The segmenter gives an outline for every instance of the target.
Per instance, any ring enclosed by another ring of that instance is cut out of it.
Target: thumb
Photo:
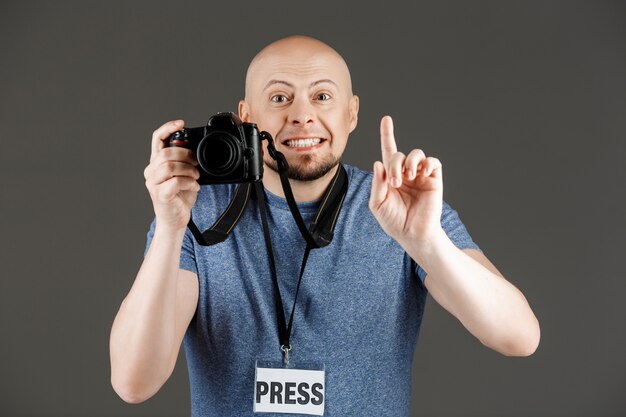
[[[369,206],[372,211],[377,211],[379,207],[385,200],[387,195],[388,189],[388,185],[385,177],[386,177],[384,166],[380,161],[375,161],[373,169],[373,176],[372,187],[370,197]]]

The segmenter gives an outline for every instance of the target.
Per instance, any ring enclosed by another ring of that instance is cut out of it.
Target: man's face
[[[284,154],[290,166],[289,178],[301,181],[310,181],[318,179],[330,172],[338,163],[347,143],[348,136],[356,127],[358,108],[358,98],[352,95],[349,74],[344,62],[335,54],[320,47],[306,48],[295,48],[274,48],[251,66],[248,78],[245,101],[240,102],[239,111],[242,120],[257,123],[259,129],[269,132],[274,139],[276,149]],[[264,162],[271,169],[277,172],[277,165],[269,155],[264,143]]]

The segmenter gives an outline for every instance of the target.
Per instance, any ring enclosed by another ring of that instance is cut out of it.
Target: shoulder
[[[348,176],[348,194],[366,195],[368,199],[371,189],[371,185],[373,177],[373,173],[370,171],[363,170],[357,167],[350,165],[343,164]]]
[[[447,203],[444,201],[442,205],[441,225],[448,236],[456,246],[462,249],[475,249],[480,250],[479,246],[474,242],[465,225],[461,219],[459,213]]]
[[[371,182],[373,174],[372,171],[363,170],[353,165],[343,164],[344,168],[345,168],[348,175],[349,180],[359,182],[359,181],[368,180]]]
[[[458,212],[448,203],[444,200],[442,203],[442,209],[441,222],[443,226],[456,223],[461,223],[461,221]]]
[[[363,170],[355,166],[343,164],[348,177],[348,189],[345,197],[344,204],[354,210],[365,211],[365,210],[369,212],[369,201],[371,190],[373,174],[372,172]]]

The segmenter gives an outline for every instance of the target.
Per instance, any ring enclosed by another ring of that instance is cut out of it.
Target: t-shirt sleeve
[[[480,250],[479,246],[473,241],[466,228],[463,223],[462,223],[458,214],[451,206],[444,201],[442,207],[442,211],[441,224],[443,229],[451,241],[460,249],[475,249]],[[416,264],[416,272],[423,283],[427,274],[420,266]]]
[[[194,243],[195,243],[194,238],[189,229],[187,227],[184,237],[181,252],[179,267],[181,269],[185,269],[198,274],[195,256]],[[147,236],[147,241],[144,253],[144,258],[146,256],[154,235],[156,224],[156,217],[151,224]]]

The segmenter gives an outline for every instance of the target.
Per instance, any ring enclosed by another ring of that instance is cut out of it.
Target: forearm
[[[180,232],[166,232],[157,227],[149,249],[129,293],[123,302],[114,321],[110,336],[111,373],[112,384],[118,393],[126,400],[132,402],[144,400],[133,398],[138,395],[142,397],[151,395],[159,389],[169,376],[171,369],[173,352],[179,351],[175,345],[176,323],[176,296],[180,254],[185,229]]]
[[[505,355],[525,356],[534,352],[539,340],[539,327],[538,322],[524,296],[518,289],[497,273],[490,270],[455,246],[442,229],[433,239],[423,242],[406,242],[401,244],[407,252],[427,273],[427,286],[432,296],[447,310],[460,320],[463,325],[485,345]]]

